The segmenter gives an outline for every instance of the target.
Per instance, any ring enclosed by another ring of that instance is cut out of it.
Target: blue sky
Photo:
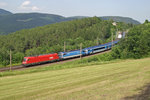
[[[147,19],[150,20],[150,0],[0,0],[0,8],[5,9],[14,13],[20,13],[37,12],[62,15],[66,17],[73,16],[114,16],[119,16],[130,17],[137,20],[141,22],[144,22],[146,18]]]

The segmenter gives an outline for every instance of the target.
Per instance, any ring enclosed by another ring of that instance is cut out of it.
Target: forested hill
[[[56,15],[50,14],[33,13],[32,13],[17,13],[19,14],[14,14],[2,16],[0,16],[0,34],[6,34],[17,31],[23,29],[27,29],[36,27],[41,26],[42,26],[55,23],[58,22],[64,21],[65,19],[64,17]]]
[[[69,17],[65,17],[58,15],[51,14],[35,13],[22,13],[12,14],[11,12],[1,9],[0,12],[1,13],[0,16],[0,35],[3,34],[7,34],[18,31],[19,30],[24,29],[28,29],[40,26],[42,26],[55,23],[64,21],[68,21],[78,19],[86,18],[89,16],[79,16]],[[122,17],[114,17],[111,19],[115,19],[113,20],[120,22],[125,22],[130,23],[137,24],[138,22],[129,18],[125,18],[125,19]],[[102,19],[107,20],[107,19],[110,20],[106,17],[107,18],[103,17],[102,17]]]
[[[5,15],[12,14],[12,13],[3,9],[0,9],[0,15]]]
[[[80,43],[84,44],[83,45],[83,48],[96,45],[97,41],[96,39],[99,38],[99,43],[105,43],[111,41],[111,32],[115,33],[116,28],[120,30],[125,30],[130,27],[126,24],[122,23],[117,23],[117,27],[112,25],[112,21],[104,21],[97,17],[92,17],[94,18],[86,18],[75,20],[64,22],[53,24],[48,25],[31,29],[27,29],[19,31],[16,32],[8,35],[0,35],[0,64],[7,65],[9,62],[9,55],[8,53],[10,49],[12,50],[13,62],[13,63],[17,63],[22,61],[23,56],[28,56],[42,54],[56,52],[63,51],[64,40],[65,42],[66,40],[66,50],[72,50],[79,49],[80,47]]]
[[[104,17],[99,17],[103,20],[112,20],[118,22],[130,23],[135,24],[141,24],[141,23],[131,18],[127,17],[113,16],[102,16]]]

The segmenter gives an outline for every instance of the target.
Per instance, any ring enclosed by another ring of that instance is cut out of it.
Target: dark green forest
[[[150,23],[147,19],[145,22],[146,23],[140,24],[142,25],[135,26],[129,30],[129,31],[125,38],[120,41],[118,45],[114,48],[113,47],[112,55],[113,57],[118,59],[133,58],[137,59],[138,58],[146,57],[150,56]]]
[[[101,20],[101,19],[97,17],[92,17],[94,18],[87,18],[74,20],[72,21],[57,23],[31,29],[26,29],[12,33],[8,35],[0,35],[0,63],[3,67],[9,64],[9,52],[11,49],[12,53],[12,57],[13,63],[20,63],[22,60],[24,56],[28,56],[35,55],[50,53],[63,51],[63,46],[65,41],[66,43],[66,49],[67,51],[72,50],[79,49],[81,43],[83,44],[83,48],[96,45],[97,43],[97,38],[100,45],[101,44],[112,41],[111,40],[112,32],[114,33],[114,40],[115,38],[115,34],[117,30],[124,31],[129,28],[134,26],[131,24],[127,24],[120,22],[117,23],[117,27],[112,25],[113,21],[111,20],[107,21]]]

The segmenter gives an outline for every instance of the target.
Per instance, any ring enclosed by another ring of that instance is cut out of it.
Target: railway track
[[[23,66],[19,65],[17,66],[12,66],[11,68],[9,67],[0,68],[0,72],[5,71],[15,70],[19,69],[24,68]]]
[[[63,64],[63,63],[72,61],[77,60],[82,58],[77,57],[77,58],[68,59],[60,61],[50,63],[46,63],[37,65],[29,66],[30,67],[25,67],[21,65],[15,66],[10,67],[12,68],[8,67],[0,68],[0,72],[9,71],[18,70],[22,70],[35,67],[37,68],[38,67],[42,67],[56,64]],[[83,58],[87,58],[93,56],[98,55],[112,51],[110,50],[105,50],[107,51],[102,51],[102,52],[90,55],[86,56],[81,57]]]

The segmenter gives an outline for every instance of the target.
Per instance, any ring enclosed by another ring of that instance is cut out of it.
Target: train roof
[[[111,44],[112,42],[110,42],[108,43],[103,44],[96,46],[89,47],[87,48],[83,48],[86,49],[91,49],[101,47]],[[116,43],[120,40],[116,40],[115,42],[114,40],[113,43]]]
[[[90,49],[100,47],[102,47],[109,44],[110,43],[105,43],[107,44],[103,44],[96,46],[94,46],[86,48],[84,49]]]
[[[42,54],[38,55],[28,56],[26,57],[32,57],[41,56],[53,54],[57,54],[55,53],[50,53],[46,54]]]
[[[61,53],[65,53],[72,52],[81,51],[79,49],[77,50],[73,50],[65,52],[58,52]]]
[[[107,43],[96,46],[88,47],[89,48],[84,48],[83,50],[87,49],[91,49],[95,48],[102,47],[106,45],[110,45],[112,42],[109,42]],[[80,49],[76,50],[73,50],[65,52],[58,52],[60,53],[64,53],[73,52],[80,51]],[[114,41],[113,42],[114,43],[116,43],[120,40],[116,40]]]

